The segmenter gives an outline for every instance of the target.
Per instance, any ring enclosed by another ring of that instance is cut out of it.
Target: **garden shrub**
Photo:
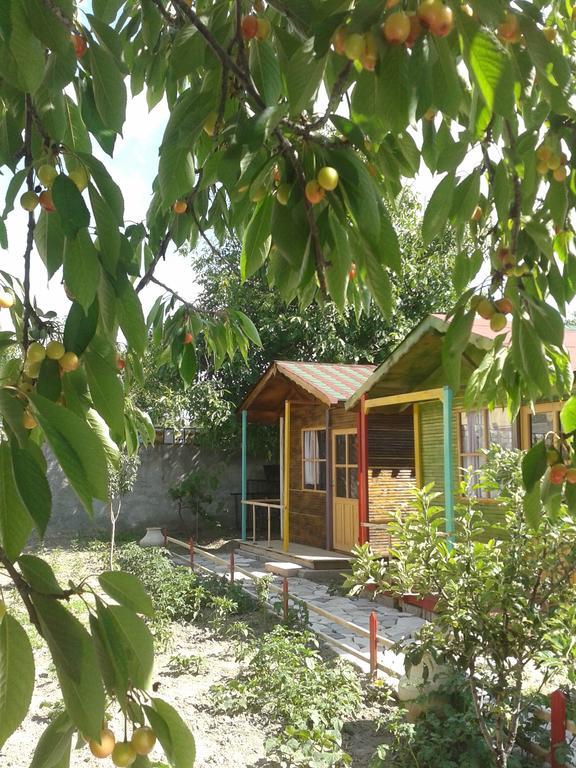
[[[240,677],[226,684],[213,687],[212,692],[215,709],[233,714],[247,710],[263,714],[278,725],[278,731],[267,743],[268,754],[282,765],[315,767],[350,764],[350,758],[341,747],[342,720],[353,716],[362,702],[362,691],[358,675],[351,665],[343,661],[330,662],[323,659],[319,651],[317,638],[310,632],[293,630],[279,624],[271,631],[239,647],[238,658],[246,663]]]

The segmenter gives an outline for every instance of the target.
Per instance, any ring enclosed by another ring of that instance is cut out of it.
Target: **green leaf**
[[[563,406],[560,415],[560,419],[563,432],[568,433],[576,432],[576,396],[572,395]]]
[[[545,442],[543,440],[538,442],[525,453],[522,459],[522,476],[525,489],[529,492],[533,489],[535,485],[545,474],[547,467],[547,455]]]
[[[18,564],[21,572],[24,578],[34,591],[43,594],[54,596],[63,594],[63,591],[59,584],[51,567],[46,561],[38,557],[30,555],[21,555],[18,560]]]
[[[291,115],[299,115],[308,106],[321,85],[325,66],[326,58],[317,58],[312,50],[311,41],[307,42],[291,55],[285,72],[287,92]]]
[[[78,729],[86,738],[98,739],[105,712],[105,697],[96,656],[90,635],[82,625],[59,601],[33,593],[32,601],[39,618],[45,639],[50,651],[55,666],[67,712]]]
[[[129,573],[118,571],[108,571],[99,575],[98,579],[101,587],[107,595],[120,604],[136,612],[149,616],[153,616],[154,610],[151,600],[139,579],[135,576]]]
[[[116,292],[118,299],[118,305],[117,307],[119,323],[128,343],[130,349],[137,355],[143,355],[147,342],[147,331],[145,321],[141,304],[131,282],[125,277],[116,281]]]
[[[113,436],[120,440],[124,430],[124,394],[122,384],[115,363],[103,358],[99,353],[90,350],[85,352],[83,358],[92,400],[97,410],[108,424]]]
[[[25,408],[23,402],[17,397],[13,391],[4,388],[0,388],[0,412],[5,423],[14,434],[20,446],[24,446],[28,441],[28,432],[23,425],[23,416]]]
[[[96,185],[100,194],[106,201],[108,205],[116,217],[119,225],[123,224],[124,212],[124,201],[121,189],[112,178],[105,166],[102,162],[92,155],[87,153],[80,152],[76,154],[78,158],[88,171],[92,180]]]
[[[4,195],[5,204],[3,213],[1,218],[5,219],[14,208],[14,202],[26,178],[28,172],[28,168],[24,168],[14,174],[9,183]]]
[[[529,297],[528,302],[529,313],[535,329],[538,335],[544,342],[558,347],[562,347],[564,339],[564,322],[558,310],[545,302]]]
[[[34,687],[35,675],[34,657],[28,635],[15,618],[6,613],[0,621],[0,748],[23,721],[28,711],[31,701]]]
[[[276,106],[282,93],[282,82],[277,53],[267,41],[259,41],[255,40],[250,47],[249,62],[250,72],[257,88],[267,106]]]
[[[90,222],[90,214],[85,202],[75,183],[66,175],[60,173],[55,180],[52,189],[53,201],[60,219],[63,233],[69,237],[75,237],[79,230],[88,226]]]
[[[513,69],[508,53],[496,40],[493,36],[478,26],[477,22],[467,18],[465,14],[460,14],[460,32],[463,43],[464,59],[471,73],[479,88],[486,105],[490,111],[506,117],[511,117],[514,109],[514,86]]]
[[[175,709],[159,698],[152,698],[152,705],[144,707],[150,723],[156,734],[170,763],[173,768],[193,768],[196,755],[196,749],[194,737],[186,724]]]
[[[252,343],[259,347],[262,347],[262,342],[257,329],[252,320],[244,313],[238,310],[236,310],[234,314],[238,319],[245,334]]]
[[[105,199],[98,193],[94,185],[89,184],[89,195],[96,223],[98,239],[98,245],[101,262],[111,276],[115,276],[120,255],[120,250],[121,240],[117,218]]]
[[[48,726],[41,735],[37,745],[29,768],[67,768],[69,762],[74,728],[67,713],[62,711]]]
[[[25,545],[32,528],[32,520],[22,502],[15,483],[12,462],[11,447],[6,443],[1,443],[0,448],[0,542],[9,559],[16,560]]]
[[[276,203],[271,195],[267,195],[257,206],[242,238],[242,248],[240,260],[241,272],[241,278],[243,282],[256,273],[265,261],[268,249],[268,245],[271,229],[273,207]]]
[[[26,0],[11,0],[11,30],[9,42],[9,48],[15,60],[23,89],[32,94],[36,91],[43,79],[45,63],[45,54],[43,45],[30,31],[25,12],[25,7]]]
[[[104,125],[112,129],[117,133],[121,133],[125,118],[127,98],[123,75],[112,55],[103,48],[94,42],[89,48],[88,58],[91,72],[96,107]]]
[[[87,229],[83,229],[74,237],[67,237],[65,242],[63,275],[66,287],[71,296],[87,311],[93,303],[95,298],[100,275],[100,264],[97,251]]]
[[[542,511],[540,480],[537,480],[530,490],[525,493],[523,500],[523,509],[525,517],[528,523],[533,530],[537,530],[541,521]]]
[[[195,379],[197,371],[197,363],[196,352],[193,344],[191,343],[183,346],[182,355],[179,362],[179,369],[182,379],[186,385],[190,385]]]
[[[62,469],[88,512],[92,513],[92,499],[97,498],[105,501],[108,496],[108,474],[106,456],[101,442],[84,420],[67,409],[31,392],[30,398],[36,417]]]
[[[111,660],[116,682],[115,686],[121,695],[126,692],[128,685],[144,690],[148,689],[150,685],[154,661],[153,638],[143,619],[133,611],[121,605],[106,606],[99,600],[97,610],[99,627],[104,641],[108,649],[108,653],[115,654]]]
[[[163,201],[166,208],[170,207],[175,201],[190,194],[194,186],[195,176],[194,159],[187,145],[183,147],[175,143],[162,146],[159,163],[158,177]]]
[[[61,381],[60,370],[58,362],[49,358],[45,358],[42,362],[35,391],[40,395],[53,401],[57,401],[61,394]]]
[[[47,212],[43,210],[40,215],[37,222],[34,233],[34,241],[39,254],[46,268],[48,280],[52,277],[58,269],[62,266],[65,238],[60,218],[52,212]]]
[[[454,191],[454,174],[447,174],[437,186],[434,191],[429,201],[424,214],[422,225],[422,236],[425,245],[429,245],[434,238],[441,234],[446,225],[451,208]]]
[[[34,523],[40,537],[44,537],[51,514],[52,504],[52,496],[46,473],[29,451],[13,445],[11,450],[14,479],[20,498]]]
[[[499,220],[503,222],[508,220],[512,195],[512,189],[505,162],[501,161],[496,167],[493,188],[494,202]]]
[[[452,388],[454,392],[459,392],[461,384],[461,367],[462,356],[468,344],[475,316],[475,310],[465,312],[463,307],[459,307],[451,321],[442,344],[442,355],[443,367],[447,382]]]
[[[72,351],[79,356],[84,352],[95,334],[97,326],[99,313],[98,301],[94,301],[86,313],[82,307],[78,302],[74,301],[71,306],[67,317],[64,330],[63,341],[65,347],[68,351]]]
[[[389,276],[383,264],[369,251],[366,255],[367,281],[370,290],[375,300],[383,315],[387,317],[391,314],[392,308],[392,289]]]

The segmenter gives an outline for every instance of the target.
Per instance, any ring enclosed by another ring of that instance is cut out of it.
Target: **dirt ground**
[[[173,624],[169,646],[157,653],[154,681],[159,685],[159,695],[175,706],[193,730],[197,746],[196,768],[262,768],[275,765],[266,758],[264,743],[274,732],[274,726],[258,716],[215,714],[210,705],[209,689],[215,684],[233,679],[241,669],[234,655],[234,642],[214,636],[210,630],[203,626]],[[27,718],[0,751],[0,767],[5,768],[27,768],[41,733],[61,706],[61,699],[53,666],[40,638],[36,635],[33,639],[36,664],[36,684],[32,704]],[[353,768],[367,768],[369,760],[381,738],[376,732],[373,720],[375,713],[366,708],[357,714],[359,719],[346,725],[344,747],[353,755]],[[74,573],[75,580],[101,569],[101,554],[80,546],[71,551],[62,549],[52,550],[49,556],[61,583],[66,583],[69,574]],[[71,768],[99,768],[112,763],[94,758],[84,746],[72,752]],[[0,583],[9,609],[25,624],[25,618],[9,584],[0,576]],[[189,670],[175,669],[171,658],[193,657]],[[122,732],[122,724],[111,716],[110,725],[118,737]],[[162,749],[156,748],[150,758],[164,766]]]

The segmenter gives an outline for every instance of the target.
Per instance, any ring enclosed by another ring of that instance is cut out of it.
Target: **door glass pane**
[[[338,434],[335,439],[336,451],[336,464],[346,464],[346,435]]]
[[[547,433],[554,430],[554,412],[541,412],[530,416],[530,423],[531,445],[532,445],[545,438]]]
[[[336,496],[342,498],[346,498],[346,471],[345,467],[337,467],[336,470]]]
[[[304,482],[303,484],[305,489],[313,489],[315,485],[315,469],[316,465],[312,462],[304,462]]]
[[[355,465],[357,464],[357,438],[356,434],[348,434],[348,464]]]
[[[326,490],[326,461],[322,461],[317,464],[318,470],[318,475],[317,488],[320,490]]]
[[[516,426],[510,423],[506,410],[502,408],[497,408],[492,411],[488,411],[489,429],[489,443],[498,445],[509,450],[518,447],[517,434]]]
[[[484,448],[483,435],[483,415],[481,411],[461,412],[460,426],[461,448],[462,453],[477,452]]]
[[[356,467],[350,467],[348,471],[349,473],[349,498],[356,499],[358,498],[358,471]]]
[[[314,448],[315,436],[315,432],[307,430],[303,432],[304,438],[303,450],[304,454],[304,459],[313,459],[315,453]]]
[[[317,430],[316,433],[317,438],[316,447],[316,457],[320,459],[326,459],[326,430]]]

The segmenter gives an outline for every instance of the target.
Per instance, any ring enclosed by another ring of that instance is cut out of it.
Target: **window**
[[[335,493],[336,497],[343,498],[358,499],[358,470],[357,447],[357,433],[335,434],[335,459],[334,463],[335,477]]]
[[[539,403],[535,405],[533,414],[528,407],[523,409],[525,419],[524,423],[525,447],[528,448],[547,437],[550,432],[558,433],[561,431],[560,418],[560,411],[563,405],[562,401],[557,403]]]
[[[491,445],[496,444],[510,450],[518,448],[518,438],[517,427],[515,423],[511,423],[504,408],[497,408],[493,410],[479,410],[460,413],[459,434],[460,468],[478,470],[485,460],[483,451]]]
[[[313,490],[326,491],[326,429],[302,430],[302,445],[303,477],[302,487],[307,490]]]

